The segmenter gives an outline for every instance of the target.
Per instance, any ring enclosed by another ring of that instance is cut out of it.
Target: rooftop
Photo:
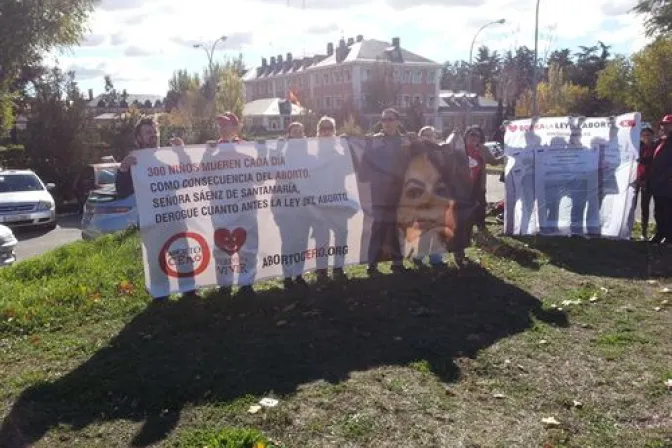
[[[337,45],[328,42],[326,49],[326,54],[317,54],[312,56],[295,59],[292,53],[287,53],[285,57],[281,55],[274,56],[269,59],[262,58],[261,65],[248,71],[242,80],[248,81],[302,72],[308,70],[333,66],[344,63],[361,62],[387,62],[421,64],[425,64],[438,67],[440,64],[402,48],[400,44],[400,39],[396,37],[392,39],[392,43],[385,42],[373,39],[364,39],[360,34],[357,38],[341,39]]]
[[[469,103],[475,109],[490,109],[497,108],[499,104],[495,100],[480,96],[474,93],[462,91],[457,92],[449,90],[441,90],[439,95],[440,97],[439,110],[453,110],[464,109]]]

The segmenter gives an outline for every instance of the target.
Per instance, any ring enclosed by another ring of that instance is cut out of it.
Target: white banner
[[[467,221],[473,208],[469,192],[469,173],[463,156],[446,152],[436,145],[402,143],[401,137],[380,139],[305,139],[259,143],[246,142],[208,147],[198,146],[136,151],[137,164],[132,171],[140,220],[147,286],[154,297],[216,285],[248,285],[268,277],[293,277],[308,271],[443,252],[464,245],[466,232],[461,224]]]
[[[631,233],[635,190],[632,185],[636,172],[641,126],[639,113],[632,113],[617,117],[605,118],[582,118],[564,117],[520,120],[508,123],[505,138],[506,168],[505,233],[512,235],[585,235],[628,239]]]

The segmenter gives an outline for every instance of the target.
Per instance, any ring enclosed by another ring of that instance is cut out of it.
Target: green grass
[[[663,382],[672,376],[672,306],[662,304],[669,296],[660,292],[672,273],[672,253],[643,243],[559,238],[511,238],[481,235],[468,254],[481,265],[469,271],[416,269],[404,275],[368,280],[363,267],[348,268],[349,282],[317,288],[310,274],[308,291],[286,292],[276,280],[257,285],[257,297],[223,297],[211,291],[203,298],[152,302],[145,291],[138,236],[129,232],[90,242],[79,242],[0,272],[0,379],[1,409],[0,446],[79,447],[139,446],[260,448],[397,446],[578,447],[671,447],[672,399]],[[279,406],[250,413],[250,407],[266,396],[279,399]],[[540,420],[552,416],[562,423],[559,428],[546,428]]]

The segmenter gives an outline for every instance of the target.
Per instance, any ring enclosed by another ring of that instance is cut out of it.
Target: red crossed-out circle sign
[[[159,264],[161,269],[167,276],[175,278],[187,278],[194,277],[204,272],[210,264],[211,258],[211,251],[205,238],[200,234],[193,232],[182,232],[172,236],[163,246],[159,254]],[[192,247],[188,245],[186,249],[170,250],[174,243],[182,239],[195,241],[198,244]],[[192,266],[191,270],[185,271],[177,270],[181,266],[188,266]]]

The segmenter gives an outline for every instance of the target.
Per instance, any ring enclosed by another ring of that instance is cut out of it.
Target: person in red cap
[[[657,244],[664,244],[672,242],[672,140],[671,136],[672,132],[672,115],[665,115],[661,121],[662,135],[660,142],[654,151],[651,165],[650,178],[650,184],[654,199],[654,214],[657,225],[657,232],[650,242]]]
[[[241,141],[239,134],[240,123],[238,117],[234,113],[229,111],[217,116],[216,121],[219,128],[220,137],[218,141],[219,144],[230,143],[238,143]]]

